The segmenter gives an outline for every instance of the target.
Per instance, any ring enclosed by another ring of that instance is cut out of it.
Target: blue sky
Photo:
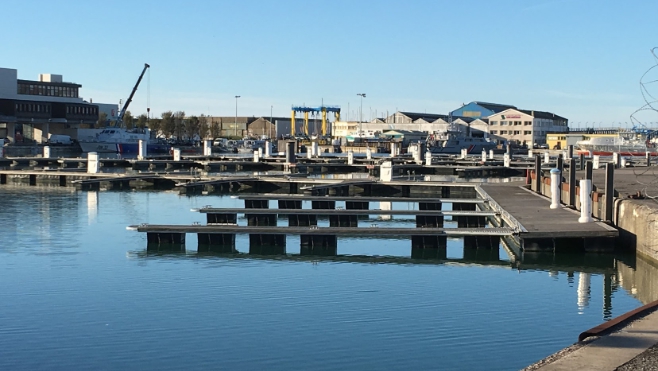
[[[0,35],[0,67],[18,68],[19,78],[36,79],[39,73],[63,74],[65,80],[83,84],[81,95],[96,102],[117,102],[126,99],[145,62],[151,64],[149,85],[144,80],[130,109],[135,115],[146,111],[148,95],[152,112],[184,110],[187,114],[234,115],[235,95],[239,95],[238,115],[269,115],[272,105],[274,116],[289,116],[290,105],[338,105],[355,120],[360,100],[356,93],[367,93],[363,103],[364,119],[398,110],[443,114],[473,100],[512,104],[520,108],[549,111],[569,118],[573,125],[589,123],[611,126],[630,121],[628,115],[644,104],[638,80],[655,62],[649,50],[658,45],[658,1],[564,0],[343,1],[276,1],[254,0],[226,1],[70,0],[52,1],[4,0],[2,7],[6,15]],[[641,121],[658,122],[658,114],[649,114]]]

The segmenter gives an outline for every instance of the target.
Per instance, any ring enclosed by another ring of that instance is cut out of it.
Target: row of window
[[[15,112],[40,113],[51,113],[51,105],[46,103],[41,104],[39,103],[15,103]],[[93,115],[98,115],[98,106],[66,106],[66,114]]]
[[[512,126],[518,126],[522,125],[526,126],[530,126],[532,125],[532,121],[500,121],[500,125],[503,126],[509,125]],[[491,121],[490,125],[497,125],[498,123],[498,121]]]
[[[67,106],[66,114],[73,114],[92,115],[98,115],[98,107],[94,106]]]
[[[51,108],[50,104],[25,103],[15,103],[15,111],[18,112],[42,113],[51,113]]]
[[[521,131],[515,131],[509,130],[511,131],[505,130],[501,130],[500,133],[502,135],[510,134],[511,135],[521,135]],[[531,135],[532,133],[532,131],[523,131],[523,135]],[[496,130],[492,130],[491,129],[490,134],[494,135],[498,133]]]
[[[78,98],[78,87],[59,86],[47,85],[36,84],[18,83],[18,94],[27,95],[37,95],[46,96],[63,97]]]

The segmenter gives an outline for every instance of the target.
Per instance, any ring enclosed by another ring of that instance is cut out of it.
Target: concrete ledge
[[[578,341],[582,341],[592,336],[600,336],[608,334],[612,332],[616,329],[632,321],[648,315],[658,309],[658,300],[626,313],[612,319],[579,334]]]

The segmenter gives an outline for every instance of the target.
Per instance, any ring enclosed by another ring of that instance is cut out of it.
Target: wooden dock
[[[583,249],[587,251],[610,251],[614,246],[615,239],[619,234],[618,230],[603,222],[583,223],[578,222],[580,213],[563,206],[556,209],[550,209],[550,200],[531,191],[519,185],[514,186],[506,185],[483,184],[479,187],[486,193],[485,197],[489,197],[503,210],[512,217],[511,223],[518,223],[519,235],[522,251],[553,251],[557,245],[564,248]]]

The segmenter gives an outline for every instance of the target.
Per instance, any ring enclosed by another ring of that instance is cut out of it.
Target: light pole
[[[238,95],[235,96],[236,101],[235,106],[235,136],[238,137],[237,130],[238,132],[237,114],[237,108],[238,98],[240,98],[240,96]]]
[[[271,131],[273,123],[272,120],[272,113],[273,105],[271,105],[270,123],[269,130],[269,137],[270,141],[272,139],[271,135],[272,133],[272,129]]]
[[[362,104],[363,98],[367,97],[366,96],[366,93],[358,93],[357,95],[361,97],[360,100],[360,104],[359,121],[359,135],[361,131],[362,113]]]

